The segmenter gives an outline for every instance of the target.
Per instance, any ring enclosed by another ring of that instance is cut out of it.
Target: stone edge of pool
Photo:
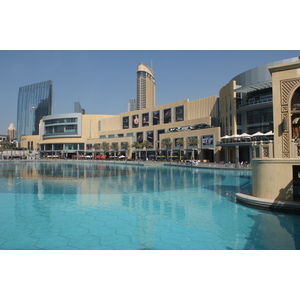
[[[249,206],[256,208],[272,210],[276,211],[289,212],[300,213],[300,202],[288,201],[284,201],[269,199],[258,198],[251,195],[239,193],[235,193],[236,198],[236,202]]]

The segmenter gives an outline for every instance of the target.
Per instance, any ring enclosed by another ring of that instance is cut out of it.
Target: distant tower
[[[14,123],[11,123],[7,130],[7,135],[9,139],[9,141],[12,141],[17,139],[17,132],[13,124]]]
[[[74,105],[74,113],[78,113],[85,114],[85,109],[82,108],[79,102],[75,102]]]
[[[154,73],[152,69],[147,65],[142,63],[141,62],[138,66],[137,77],[137,108],[138,110],[150,108],[154,107],[156,104],[156,86],[155,82]]]
[[[19,88],[18,98],[17,121],[17,138],[19,143],[21,140],[21,136],[28,135],[39,135],[39,123],[43,116],[52,115],[53,105],[53,100],[52,81],[48,81],[42,82],[22,87]]]
[[[137,99],[130,99],[130,101],[128,111],[133,111],[137,110]]]

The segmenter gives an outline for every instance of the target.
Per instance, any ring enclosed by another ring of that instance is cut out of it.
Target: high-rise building
[[[11,123],[7,130],[7,135],[9,139],[9,141],[12,141],[17,139],[17,132],[13,124],[14,123]]]
[[[79,102],[75,102],[74,105],[74,113],[78,113],[85,114],[85,109],[82,108]]]
[[[137,110],[152,108],[152,107],[156,106],[156,86],[153,69],[148,66],[148,65],[141,63],[138,65],[137,78]]]
[[[133,111],[137,110],[137,99],[132,98],[131,100],[130,98],[130,102],[128,106],[128,111],[131,112],[129,111]]]
[[[22,87],[19,88],[18,100],[17,121],[17,138],[20,143],[21,136],[26,135],[39,135],[39,123],[42,118],[47,115],[51,115],[53,108],[53,98],[52,81],[48,81],[42,82]]]

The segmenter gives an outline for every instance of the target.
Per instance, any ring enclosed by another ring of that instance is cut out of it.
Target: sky
[[[53,80],[53,110],[55,114],[74,112],[74,102],[80,102],[81,106],[86,110],[86,114],[119,114],[128,110],[128,103],[131,98],[136,98],[136,75],[138,63],[146,63],[153,68],[156,81],[156,104],[160,105],[188,98],[190,101],[218,94],[221,87],[228,83],[235,76],[249,69],[268,63],[292,57],[300,56],[300,50],[182,50],[1,50],[0,55],[0,102],[1,106],[0,117],[0,134],[5,134],[8,127],[12,122],[17,127],[17,109],[18,91],[20,87],[48,80]]]
[[[219,89],[240,73],[264,64],[300,55],[297,33],[293,28],[299,28],[298,12],[294,1],[274,2],[257,0],[249,1],[230,0],[226,1],[201,1],[187,0],[183,2],[162,0],[143,1],[127,0],[102,1],[96,0],[74,1],[60,0],[44,1],[32,0],[22,1],[14,0],[1,2],[0,77],[0,134],[5,134],[10,123],[16,124],[18,91],[19,87],[48,80],[53,80],[54,100],[54,113],[74,112],[74,103],[79,101],[88,114],[117,114],[127,111],[128,99],[136,97],[136,77],[137,65],[142,62],[153,66],[157,87],[157,105],[188,98],[192,100],[218,94]],[[283,260],[288,263],[281,264],[283,272],[293,274],[297,261],[296,252],[289,252],[289,258],[278,256],[278,252],[225,252],[181,252],[173,251],[128,253],[123,251],[99,255],[94,252],[85,254],[66,251],[63,258],[61,253],[31,253],[22,251],[17,254],[0,255],[4,292],[10,298],[17,293],[16,299],[24,296],[24,291],[30,293],[32,299],[39,299],[44,290],[55,299],[59,288],[59,296],[76,299],[92,298],[99,294],[99,282],[103,282],[100,293],[105,299],[118,299],[129,293],[131,299],[152,298],[193,299],[201,293],[206,298],[218,299],[229,293],[232,299],[239,299],[245,290],[249,298],[257,297],[257,289],[249,289],[249,281],[255,276],[260,295],[275,299],[297,294],[297,276],[280,277],[281,285],[289,285],[284,291],[270,289],[278,279],[281,269],[274,261]],[[257,272],[257,266],[264,266],[263,272]],[[58,288],[49,289],[49,282]],[[32,278],[36,284],[32,290]],[[15,290],[16,282],[20,288]]]

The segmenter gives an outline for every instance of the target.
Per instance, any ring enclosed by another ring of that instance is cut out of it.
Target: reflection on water
[[[68,228],[68,234],[73,231],[81,230],[85,237],[91,239],[99,238],[97,246],[119,249],[260,249],[298,249],[300,221],[297,215],[285,215],[252,209],[235,203],[234,196],[237,192],[249,193],[251,189],[251,171],[239,171],[156,166],[150,167],[111,164],[55,162],[0,163],[0,217],[11,222],[9,229],[5,221],[0,222],[0,249],[9,243],[8,236],[20,231],[8,232],[12,228],[21,228],[22,239],[27,230],[30,238],[37,238],[31,230],[41,227],[45,232],[57,230],[58,237],[69,238],[68,243],[62,247],[88,248],[90,247],[74,245],[74,237],[62,233]],[[40,239],[29,249],[42,248]],[[53,245],[54,250],[60,248]]]

